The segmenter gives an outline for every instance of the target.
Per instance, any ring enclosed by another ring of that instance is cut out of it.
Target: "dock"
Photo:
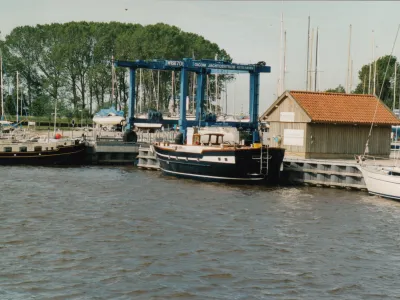
[[[327,187],[333,187],[362,190],[367,188],[362,174],[355,161],[347,160],[328,160],[306,159],[302,159],[290,157],[284,157],[283,168],[281,177],[284,182],[292,184],[309,185]]]
[[[86,160],[88,164],[95,165],[118,164],[130,164],[134,165],[137,158],[139,152],[140,144],[111,140],[103,139],[101,140],[97,140],[95,143],[89,144],[87,152]]]

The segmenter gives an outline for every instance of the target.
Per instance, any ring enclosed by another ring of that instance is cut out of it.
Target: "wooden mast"
[[[394,92],[392,93],[394,93],[393,98],[393,106],[392,110],[394,111],[395,107],[396,91],[397,83],[396,85],[397,73],[397,61],[395,61],[394,77],[394,83],[393,88]]]
[[[349,93],[350,91],[350,72],[351,65],[350,67],[351,61],[351,57],[350,59],[351,53],[351,38],[352,30],[352,26],[350,23],[349,32],[349,36],[348,53],[348,63],[347,68],[346,85],[346,93]]]
[[[1,109],[1,117],[3,120],[4,114],[4,104],[3,97],[4,91],[3,78],[2,61],[2,55],[0,51],[0,91]]]
[[[307,57],[306,74],[306,90],[308,90],[309,84],[309,67],[310,49],[310,16],[308,16],[308,27],[307,44]]]
[[[310,51],[310,60],[309,75],[309,85],[308,90],[312,90],[312,69],[313,53],[312,49],[313,47],[314,31],[314,29],[312,29],[311,34]]]
[[[369,70],[368,87],[368,94],[371,94],[371,79],[372,71],[373,55],[373,29],[372,32],[372,40],[371,38],[372,46],[372,55],[371,62],[369,66]]]
[[[314,77],[315,75],[314,81],[315,79],[314,87],[314,91],[317,91],[317,75],[318,59],[318,28],[317,26],[316,37],[316,45],[315,62],[315,73]]]
[[[282,93],[285,92],[285,79],[286,71],[286,58],[287,46],[286,33],[286,29],[284,32],[284,47],[283,64],[283,72],[282,89]]]
[[[16,122],[18,123],[19,120],[18,116],[19,100],[19,73],[17,70],[16,75]]]

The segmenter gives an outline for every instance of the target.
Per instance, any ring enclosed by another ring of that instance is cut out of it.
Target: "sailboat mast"
[[[372,55],[371,62],[369,66],[369,72],[368,87],[368,94],[371,94],[371,81],[372,69],[373,57],[373,53]],[[372,54],[373,52],[373,30],[372,33],[372,40],[371,38],[372,44]]]
[[[287,49],[286,36],[286,29],[284,32],[284,47],[283,64],[283,72],[282,89],[282,93],[284,92],[286,88],[285,87],[285,82],[286,66],[286,53]]]
[[[160,94],[160,70],[158,70],[158,74],[157,75],[158,79],[157,86],[157,111],[159,111]]]
[[[395,107],[396,91],[397,83],[396,85],[397,79],[396,81],[397,77],[397,61],[395,61],[394,76],[394,83],[393,88],[394,92],[392,93],[394,93],[393,98],[393,106],[392,110],[394,111]]]
[[[219,104],[218,101],[218,75],[216,72],[215,77],[215,103],[214,112],[217,113],[217,104]],[[215,55],[215,60],[218,60],[218,54]]]
[[[209,74],[206,74],[206,92],[208,104],[209,111],[212,112],[212,108],[210,98],[210,85]]]
[[[366,82],[365,83],[366,79],[366,75],[364,75],[363,84],[363,94],[365,94],[365,90]]]
[[[225,80],[225,114],[228,114],[228,98],[227,87],[227,83]]]
[[[351,60],[350,76],[350,82],[349,89],[349,93],[351,93],[353,82],[353,60]]]
[[[309,65],[310,49],[309,51],[310,45],[310,16],[308,16],[308,26],[307,43],[307,58],[306,75],[306,90],[308,90],[309,80]]]
[[[236,95],[235,90],[236,85],[234,83],[233,90],[233,115],[235,119],[235,98],[236,100],[235,95]]]
[[[399,108],[398,118],[400,118],[400,92],[399,95],[398,109]]]
[[[18,117],[18,112],[19,108],[18,110],[19,104],[19,73],[17,70],[16,75],[16,118],[17,124],[19,120]]]
[[[143,99],[143,94],[142,77],[142,73],[143,69],[140,69],[139,74],[139,92],[140,90],[139,99],[139,113],[143,112],[142,111]]]
[[[314,91],[318,90],[317,89],[317,75],[318,59],[318,28],[317,26],[316,39],[316,46],[315,63],[315,73],[314,77],[315,75],[314,81],[315,79],[314,87]]]
[[[368,94],[371,94],[371,80],[372,64],[372,60],[369,66],[369,70],[368,85]]]
[[[310,51],[310,58],[309,75],[309,85],[308,90],[312,90],[312,69],[313,53],[312,49],[313,47],[314,31],[314,29],[313,28],[311,34]]]
[[[350,23],[349,32],[349,36],[348,53],[348,63],[347,68],[346,85],[346,93],[349,93],[350,87],[350,72],[351,65],[350,67],[351,61],[351,57],[350,59],[351,53],[351,38],[352,30],[352,26]]]
[[[57,112],[57,99],[55,99],[55,105],[54,120],[54,138],[56,133],[56,128]],[[81,122],[81,127],[82,125],[82,120]]]
[[[282,70],[283,72],[282,65],[282,60],[283,36],[283,11],[281,14],[281,18],[280,35],[280,46],[279,57],[280,69],[278,81],[278,98],[282,93]]]
[[[196,80],[196,73],[194,72],[193,71],[192,88],[192,113],[195,114],[195,94],[196,88],[195,84]],[[192,59],[195,60],[195,54],[193,49],[192,52]]]
[[[111,64],[112,78],[112,82],[111,99],[111,103],[113,103],[114,99],[115,91],[114,87],[115,83],[114,81],[115,77],[114,60],[114,56],[112,56]]]
[[[4,108],[3,97],[4,91],[3,78],[2,61],[2,56],[0,51],[0,89],[1,107],[1,118],[3,118],[4,114]]]
[[[375,50],[375,40],[373,36],[373,45],[372,49],[373,57],[374,66],[373,83],[373,94],[375,97],[376,93],[376,67]]]
[[[195,113],[195,102],[196,88],[196,84],[195,86],[196,80],[196,73],[193,72],[192,89],[192,112]]]
[[[172,94],[171,92],[172,102],[172,109],[174,114],[175,110],[175,102],[174,87],[175,71],[172,71],[171,81],[172,89],[171,87]]]
[[[21,98],[20,103],[20,114],[22,120],[23,114],[23,91],[21,87],[20,92],[20,100]]]

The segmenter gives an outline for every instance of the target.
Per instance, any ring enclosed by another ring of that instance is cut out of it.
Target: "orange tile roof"
[[[295,91],[288,91],[290,94],[309,116],[313,122],[324,123],[341,123],[364,124],[371,124],[373,120],[376,125],[396,125],[400,124],[399,120],[391,111],[391,110],[375,97],[371,95],[357,94],[326,93],[320,92]],[[375,120],[374,118],[375,108],[376,110]]]

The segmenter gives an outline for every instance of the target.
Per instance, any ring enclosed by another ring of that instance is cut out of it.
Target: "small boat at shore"
[[[102,109],[94,115],[93,119],[93,123],[100,127],[104,130],[111,130],[112,126],[121,126],[125,123],[125,119],[123,115],[123,111],[117,111],[113,106],[108,109]]]
[[[160,163],[160,167],[164,174],[211,181],[249,182],[260,181],[278,182],[279,176],[285,152],[283,148],[274,148],[258,144],[248,145],[242,145],[229,141],[224,141],[224,134],[216,132],[208,132],[206,133],[194,133],[190,143],[184,145],[165,142],[157,142],[152,145]]]

